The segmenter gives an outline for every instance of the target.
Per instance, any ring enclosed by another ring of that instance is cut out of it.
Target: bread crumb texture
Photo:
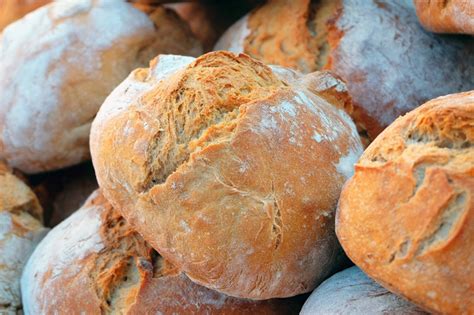
[[[339,205],[337,224],[337,233],[340,241],[349,257],[366,272],[392,290],[433,312],[451,314],[466,314],[474,312],[474,275],[473,251],[471,247],[474,241],[474,91],[440,97],[430,101],[397,120],[382,133],[369,147],[356,165],[355,175],[348,183],[342,193]]]
[[[22,292],[26,313],[31,314],[53,314],[57,313],[86,314],[192,314],[196,313],[209,314],[287,314],[293,302],[275,300],[265,301],[254,301],[232,298],[195,284],[164,259],[146,243],[143,239],[107,201],[100,192],[96,190],[83,207],[52,230],[40,244],[29,261],[22,278]]]
[[[22,309],[20,293],[20,279],[23,267],[31,253],[36,245],[46,233],[47,229],[45,229],[41,223],[42,210],[36,197],[30,189],[19,179],[14,176],[6,165],[0,162],[0,313],[5,314],[15,314]]]
[[[124,1],[92,0],[55,1],[38,9],[5,28],[0,38],[0,88],[2,95],[0,102],[0,158],[7,160],[10,165],[27,173],[35,173],[70,166],[90,158],[88,142],[91,123],[103,101],[113,88],[125,78],[131,70],[144,65],[159,53],[199,54],[200,50],[188,27],[170,10],[158,8],[149,17]]]
[[[150,69],[137,69],[106,100],[93,124],[91,136],[91,150],[98,180],[104,194],[155,249],[197,283],[233,296],[256,299],[291,296],[310,291],[339,266],[341,252],[333,233],[334,209],[343,183],[352,173],[353,165],[363,150],[354,124],[343,108],[350,107],[347,92],[343,83],[328,73],[301,74],[280,67],[270,68],[244,54],[236,55],[226,52],[213,52],[196,59],[171,56],[160,56],[152,62]],[[172,67],[174,71],[162,73],[163,65]]]

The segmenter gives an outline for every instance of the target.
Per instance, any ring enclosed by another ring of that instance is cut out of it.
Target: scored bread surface
[[[336,230],[339,239],[349,257],[364,271],[391,290],[400,294],[431,311],[450,314],[466,314],[474,312],[473,242],[474,236],[474,91],[441,97],[430,101],[397,120],[372,143],[355,166],[355,174],[348,182],[342,192],[337,213]]]
[[[352,122],[344,110],[349,109],[345,87],[327,74],[302,75],[279,67],[271,68],[245,55],[235,55],[225,52],[213,52],[196,59],[162,56],[153,61],[150,69],[137,69],[107,99],[94,122],[91,135],[91,151],[99,183],[105,195],[154,248],[196,282],[233,296],[260,299],[291,296],[309,291],[340,266],[341,254],[333,233],[333,213],[342,184],[352,173],[352,166],[362,151],[360,140]],[[330,99],[335,105],[331,105],[323,97]]]

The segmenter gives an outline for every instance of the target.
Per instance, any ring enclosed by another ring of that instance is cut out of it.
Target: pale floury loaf
[[[100,0],[71,0],[54,2],[42,7],[7,27],[0,37],[0,89],[2,93],[0,100],[0,157],[8,161],[10,165],[28,173],[33,173],[60,168],[78,163],[89,158],[88,138],[91,122],[104,99],[116,85],[125,78],[132,69],[147,63],[149,59],[159,53],[200,54],[200,48],[187,26],[172,11],[159,8],[148,16],[124,1]]]
[[[291,296],[310,291],[340,266],[342,255],[333,233],[334,211],[342,185],[352,174],[353,164],[362,152],[361,142],[354,125],[345,110],[349,111],[347,90],[342,82],[328,73],[316,73],[305,75],[279,67],[268,67],[244,54],[236,55],[226,52],[213,52],[195,59],[176,56],[160,56],[152,62],[150,69],[137,69],[107,98],[94,121],[91,134],[91,152],[99,184],[107,198],[162,256],[181,269],[195,282],[233,296],[257,299]]]
[[[342,315],[346,314],[357,315],[384,315],[388,314],[393,315],[429,315],[424,311],[415,305],[396,295],[390,292],[368,277],[358,267],[351,267],[334,275],[317,287],[306,301],[301,311],[300,315]]]
[[[336,221],[336,231],[343,248],[352,261],[373,278],[390,290],[401,295],[432,312],[443,314],[470,314],[474,313],[474,232],[474,91],[443,96],[430,101],[395,121],[368,147],[355,167],[355,174],[346,184],[341,194]]]

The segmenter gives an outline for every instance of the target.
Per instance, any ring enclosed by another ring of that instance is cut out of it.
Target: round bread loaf
[[[40,8],[7,27],[0,37],[0,89],[2,93],[0,100],[0,157],[8,161],[10,165],[28,173],[32,173],[65,167],[89,158],[88,138],[91,122],[102,102],[114,87],[124,79],[132,69],[145,64],[158,53],[198,54],[200,50],[188,27],[170,10],[159,8],[149,17],[124,1],[93,0],[72,0],[55,2]]]
[[[344,78],[354,102],[354,111],[352,115],[363,135],[366,131],[370,139],[374,139],[382,130],[398,117],[430,99],[443,95],[474,89],[474,39],[451,36],[440,36],[428,33],[420,26],[411,0],[394,1],[386,0],[322,0],[318,1],[302,0],[289,1],[278,0],[270,2],[247,15],[229,29],[215,46],[215,50],[228,50],[239,53],[244,52],[268,64],[277,64],[307,72],[323,69],[330,70]]]
[[[347,101],[347,91],[342,83],[327,73],[303,75],[278,67],[271,68],[245,55],[236,55],[226,52],[213,52],[196,59],[176,56],[161,56],[152,62],[150,69],[137,69],[106,99],[93,123],[91,134],[91,152],[99,184],[108,200],[123,212],[126,218],[160,254],[184,272],[195,282],[232,296],[256,299],[291,296],[310,291],[340,266],[341,253],[333,232],[334,212],[342,184],[352,175],[353,165],[363,150],[354,124],[342,108]],[[333,106],[323,98],[332,99]]]
[[[351,267],[332,276],[315,289],[304,305],[299,315],[341,315],[345,314],[358,315],[384,315],[388,314],[393,315],[421,315],[428,314],[421,309],[400,297],[390,292],[365,275],[358,267]]]
[[[107,201],[97,190],[90,197],[84,206],[50,232],[38,246],[29,260],[22,277],[22,294],[26,314],[291,314],[291,306],[298,307],[286,300],[252,301],[229,297],[195,284],[160,256],[142,238]]]
[[[20,279],[23,267],[34,248],[47,231],[40,222],[42,213],[42,210],[36,197],[30,189],[20,180],[14,176],[6,165],[0,162],[0,314],[17,314],[21,309],[20,284]]]
[[[449,1],[433,0],[413,0],[416,8],[417,15],[421,23],[427,30],[439,33],[457,33],[474,35],[474,2],[471,0],[453,0]]]
[[[451,314],[474,314],[474,254],[473,247],[474,241],[474,91],[436,98],[395,121],[366,150],[356,166],[355,174],[343,189],[339,203],[336,224],[337,235],[347,254],[362,270],[392,291],[400,294],[421,306],[436,313]]]

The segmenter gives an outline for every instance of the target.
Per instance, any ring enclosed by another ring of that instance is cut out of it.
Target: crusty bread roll
[[[473,314],[474,308],[474,220],[474,91],[436,98],[395,121],[366,150],[356,166],[355,174],[344,188],[340,198],[336,224],[337,235],[347,254],[362,270],[392,291],[400,294],[431,311],[446,314]]]
[[[158,53],[198,54],[200,50],[197,41],[193,38],[189,29],[171,10],[157,9],[150,18],[124,1],[93,0],[70,0],[55,2],[40,8],[6,28],[0,38],[0,89],[2,93],[0,100],[0,157],[8,161],[10,165],[28,173],[32,173],[65,167],[89,158],[88,138],[91,122],[100,105],[108,94],[132,69],[144,64]]]
[[[50,232],[38,246],[28,262],[22,277],[22,294],[26,314],[289,314],[293,305],[291,301],[283,300],[255,301],[232,298],[195,284],[160,256],[143,239],[106,200],[98,190],[88,200],[84,206]]]
[[[415,5],[417,14],[421,24],[428,30],[439,33],[457,33],[474,35],[474,2],[471,0],[453,0],[449,1],[441,0],[413,0]]]
[[[51,2],[51,0],[0,0],[0,31],[5,27],[14,21],[22,17],[26,14],[32,11],[41,6]]]
[[[327,74],[304,75],[278,67],[271,68],[245,55],[236,55],[226,52],[213,52],[196,59],[176,56],[160,56],[152,62],[150,69],[138,69],[116,88],[101,107],[91,129],[91,151],[98,181],[105,195],[154,248],[197,283],[233,296],[256,299],[291,296],[309,291],[339,267],[341,253],[333,232],[333,213],[343,183],[352,173],[353,164],[361,153],[362,147],[353,122],[340,106],[346,101],[347,93],[343,84]],[[341,96],[341,102],[333,98],[334,107],[324,99],[325,89]]]
[[[246,53],[269,64],[278,64],[307,72],[323,69],[331,70],[344,79],[353,98],[355,108],[353,117],[362,132],[367,132],[371,140],[400,115],[435,97],[442,95],[474,89],[474,39],[449,36],[440,36],[426,32],[419,24],[411,0],[396,1],[386,0],[324,0],[320,1],[300,0],[273,0],[246,16],[228,30],[215,46],[216,50],[227,50]]]
[[[358,315],[384,315],[388,314],[393,315],[420,315],[428,314],[421,309],[400,297],[390,292],[365,275],[358,267],[351,267],[332,276],[315,289],[302,308],[300,315],[341,315],[345,314]]]
[[[32,251],[35,246],[47,231],[40,222],[42,213],[42,210],[36,197],[26,184],[13,175],[8,167],[0,161],[0,314],[16,314],[21,308],[20,285],[20,278],[23,267]]]

